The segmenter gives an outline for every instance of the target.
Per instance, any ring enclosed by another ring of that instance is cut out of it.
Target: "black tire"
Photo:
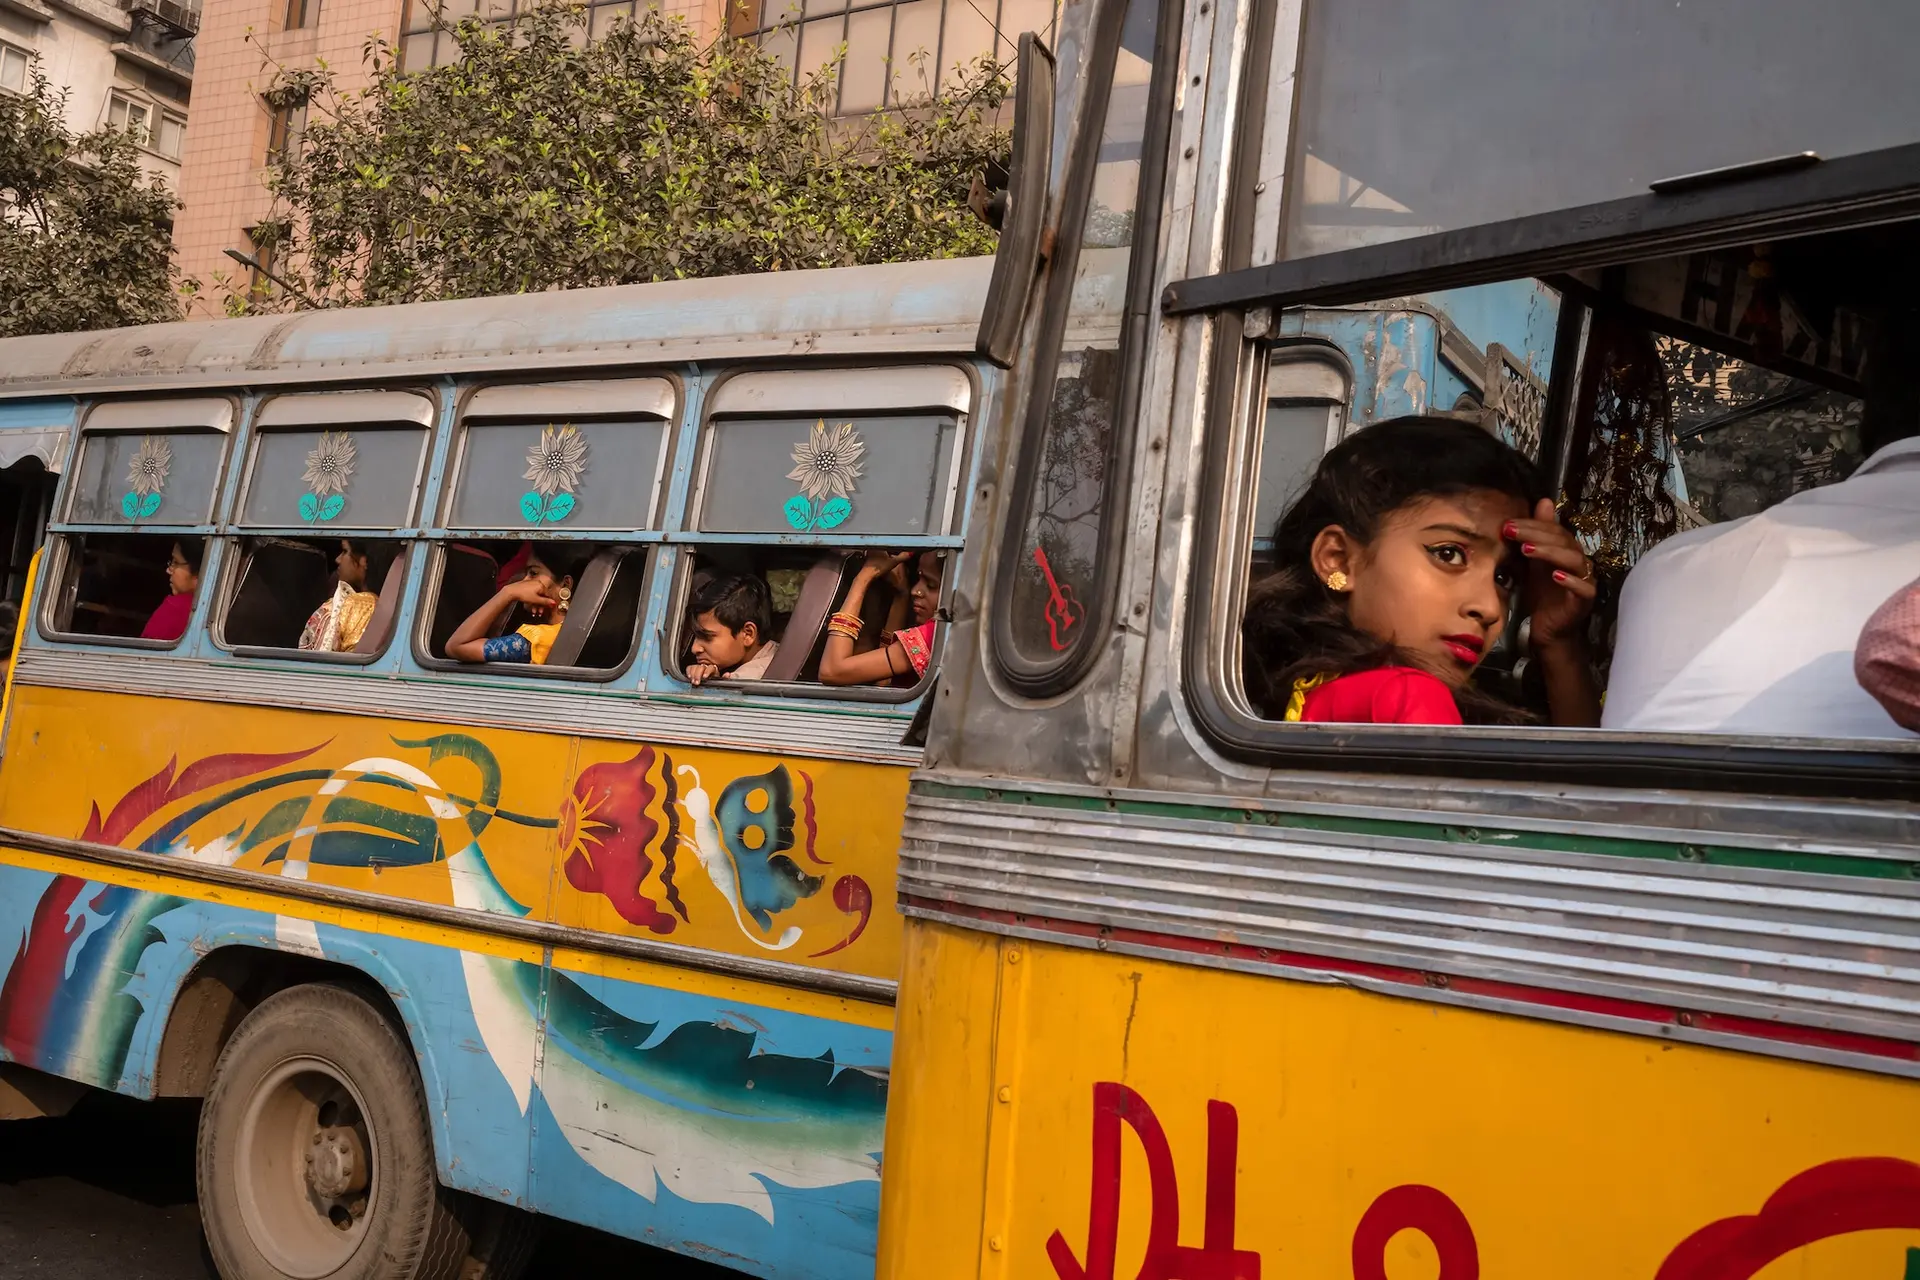
[[[303,985],[273,995],[246,1016],[221,1054],[203,1107],[198,1140],[197,1178],[202,1218],[210,1254],[225,1280],[456,1280],[471,1245],[459,1195],[440,1185],[420,1080],[412,1053],[395,1026],[367,1001],[340,985]]]
[[[536,1215],[506,1204],[474,1199],[466,1216],[473,1228],[470,1251],[459,1272],[459,1280],[518,1280],[530,1264],[541,1234],[542,1220]]]

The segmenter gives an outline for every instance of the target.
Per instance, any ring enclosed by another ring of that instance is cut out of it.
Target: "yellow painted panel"
[[[994,1051],[1001,960],[998,940],[987,934],[909,926],[899,995],[887,1116],[878,1280],[915,1280],[975,1274],[986,1185]]]
[[[585,929],[888,979],[897,974],[900,932],[892,895],[908,772],[902,768],[737,752],[680,751],[522,731],[467,730],[367,716],[221,705],[146,696],[26,687],[16,690],[9,749],[0,776],[0,823],[415,901],[519,914]]]
[[[892,979],[898,973],[900,925],[893,898],[908,778],[906,769],[745,753],[658,748],[588,740],[582,743],[575,793],[564,810],[560,838],[574,871],[556,878],[554,918],[566,925],[645,936],[667,930],[675,942]],[[676,866],[670,878],[664,858],[634,853],[603,837],[603,817],[620,814],[624,827],[655,831],[655,851],[668,839],[677,842]],[[725,870],[731,858],[743,869],[737,877]]]
[[[1013,1193],[1003,1216],[988,1212],[976,1232],[1001,1239],[1009,1277],[1118,1277],[1207,1275],[1268,1277],[1553,1277],[1664,1280],[1903,1280],[1920,1238],[1920,1085],[1888,1077],[1369,994],[1346,988],[1227,973],[1061,947],[1032,947],[1023,1015],[995,1014],[1025,1040],[1011,1092]],[[920,1015],[923,991],[904,991],[893,1104],[901,1118],[888,1149],[942,1150],[960,1162],[981,1148],[976,1125],[987,1039],[944,1031]],[[955,1248],[909,1179],[889,1184],[883,1210],[883,1276],[932,1280],[981,1274],[975,1250]],[[935,990],[988,982],[975,955],[956,943],[924,943],[912,926],[910,982]],[[1091,1221],[1096,1189],[1112,1195],[1118,1168],[1118,1199],[1101,1230]],[[1096,1098],[1119,1156],[1096,1160]],[[1159,1260],[1141,1271],[1157,1221]],[[1209,1175],[1210,1128],[1222,1163]]]

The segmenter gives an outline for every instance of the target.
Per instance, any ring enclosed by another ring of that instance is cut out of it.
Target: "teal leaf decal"
[[[576,504],[575,494],[563,492],[555,495],[549,502],[543,519],[549,523],[556,523],[566,518],[572,511]]]
[[[822,507],[816,521],[817,527],[829,530],[836,528],[847,520],[851,515],[853,510],[850,501],[846,498],[837,496],[828,500]]]
[[[158,492],[149,493],[140,503],[138,515],[142,518],[150,517],[158,511],[162,503],[162,494]]]
[[[541,521],[545,512],[545,502],[539,492],[530,490],[523,495],[520,501],[520,508],[523,516],[528,522],[537,524]]]
[[[317,494],[307,493],[301,496],[298,505],[300,515],[304,521],[311,523],[317,519],[319,506]]]
[[[343,495],[335,494],[327,498],[320,508],[319,519],[324,522],[333,520],[339,516],[344,508],[345,500]]]
[[[796,530],[804,531],[812,527],[813,521],[812,505],[805,496],[796,494],[785,503],[783,510],[790,526]]]
[[[139,496],[135,491],[129,490],[123,497],[121,504],[123,514],[129,521],[138,517]]]

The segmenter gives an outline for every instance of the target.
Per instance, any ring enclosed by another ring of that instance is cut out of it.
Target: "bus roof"
[[[993,263],[985,257],[722,277],[402,305],[318,310],[0,340],[0,398],[378,379],[538,367],[543,370],[622,364],[867,353],[932,354],[972,351]]]

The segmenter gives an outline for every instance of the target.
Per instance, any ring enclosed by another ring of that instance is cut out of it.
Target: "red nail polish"
[[[1502,525],[1502,535],[1504,539],[1512,540],[1517,538],[1517,524],[1513,521],[1509,520]]]
[[[1568,574],[1564,571],[1558,570],[1554,570],[1552,576],[1555,581],[1560,582],[1564,582],[1568,580]]]
[[[1536,549],[1535,544],[1529,543],[1523,543],[1521,548],[1524,554],[1532,555]]]

